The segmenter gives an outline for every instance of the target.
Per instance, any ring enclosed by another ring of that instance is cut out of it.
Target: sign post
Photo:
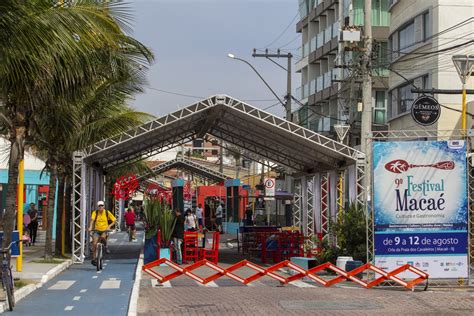
[[[423,141],[373,142],[373,185],[375,264],[383,269],[394,269],[408,263],[428,273],[431,278],[467,278],[469,274],[468,243],[468,202],[467,185],[466,142],[462,140],[456,141]],[[408,273],[400,277],[410,277]]]

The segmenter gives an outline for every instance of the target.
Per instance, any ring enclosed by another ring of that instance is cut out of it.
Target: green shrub
[[[146,238],[148,239],[152,238],[157,235],[158,228],[161,230],[161,240],[163,244],[168,244],[171,238],[172,231],[173,231],[175,222],[175,218],[173,213],[166,202],[158,198],[150,198],[145,200],[145,204],[144,211],[146,226]]]
[[[363,209],[353,202],[339,217],[336,223],[332,224],[332,231],[334,232],[337,239],[337,244],[342,255],[354,257],[354,260],[359,260],[366,262],[367,245],[366,244],[367,240],[366,229],[366,217]]]

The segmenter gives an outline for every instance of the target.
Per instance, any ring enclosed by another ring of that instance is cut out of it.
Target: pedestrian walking
[[[222,230],[222,226],[223,208],[223,204],[221,203],[219,203],[219,205],[217,208],[215,213],[216,219],[217,230],[221,233],[223,233]]]
[[[26,246],[31,246],[31,240],[30,235],[29,228],[28,228],[31,222],[31,220],[30,215],[26,212],[23,216],[23,237],[22,235],[23,244]]]
[[[198,204],[198,207],[196,209],[196,215],[198,223],[198,227],[200,231],[201,230],[203,226],[203,211],[202,204]]]
[[[173,246],[176,256],[176,263],[178,264],[182,264],[182,256],[181,247],[184,237],[184,221],[185,221],[184,217],[181,212],[182,211],[178,209],[176,210],[175,211],[175,225],[172,234]]]
[[[30,203],[30,206],[27,213],[28,214],[30,218],[30,222],[28,226],[30,239],[33,246],[35,245],[37,236],[38,224],[38,212],[35,206],[35,203]]]
[[[127,228],[127,232],[128,231],[130,230],[129,235],[130,233],[131,237],[130,239],[134,241],[136,240],[136,229],[135,224],[136,216],[135,211],[133,206],[129,206],[129,207],[127,211],[124,216]]]

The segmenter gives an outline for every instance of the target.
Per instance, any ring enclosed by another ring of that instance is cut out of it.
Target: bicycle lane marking
[[[66,290],[70,288],[76,281],[74,280],[61,280],[59,281],[58,281],[53,285],[48,288],[48,290]]]

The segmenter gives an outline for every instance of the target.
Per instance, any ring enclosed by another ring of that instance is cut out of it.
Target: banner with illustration
[[[383,269],[391,270],[408,263],[428,273],[431,278],[463,278],[468,276],[468,201],[467,186],[466,145],[464,141],[405,141],[401,142],[373,142],[373,196],[375,240],[375,264]]]

